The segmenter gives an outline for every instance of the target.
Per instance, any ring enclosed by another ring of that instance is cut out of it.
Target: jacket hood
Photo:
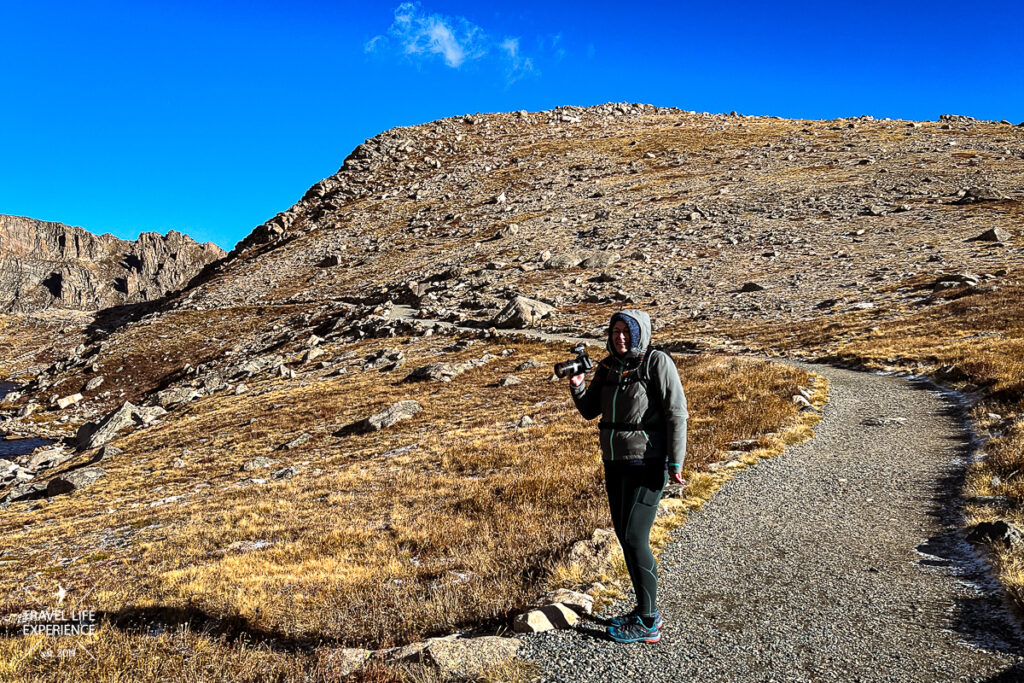
[[[625,309],[612,316],[609,322],[606,345],[607,350],[614,356],[625,360],[634,359],[642,356],[650,343],[652,330],[650,316],[645,312],[633,309]],[[637,324],[640,330],[640,340],[631,339],[632,348],[624,356],[619,356],[614,352],[611,341],[611,329],[618,318],[630,318]]]

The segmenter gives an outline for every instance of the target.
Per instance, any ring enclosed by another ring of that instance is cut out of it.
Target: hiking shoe
[[[635,607],[634,610],[626,614],[617,616],[610,618],[608,623],[613,627],[619,628],[638,616]],[[655,619],[653,628],[660,629],[664,623],[659,611],[655,609],[654,613]]]
[[[617,642],[625,643],[632,642],[657,642],[661,636],[660,628],[656,625],[650,628],[646,627],[635,614],[632,619],[621,626],[613,626],[608,628],[608,634],[610,638]]]

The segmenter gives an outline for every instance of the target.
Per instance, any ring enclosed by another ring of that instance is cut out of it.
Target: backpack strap
[[[669,355],[669,353],[658,347],[649,346],[645,353],[645,356],[643,360],[643,366],[641,375],[642,379],[645,383],[649,381],[651,377],[650,372],[651,359],[655,352],[660,352]]]

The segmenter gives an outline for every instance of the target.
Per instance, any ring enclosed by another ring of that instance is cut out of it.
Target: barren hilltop
[[[656,344],[699,354],[681,360],[687,394],[696,397],[688,470],[697,484],[744,438],[771,450],[799,416],[790,399],[798,393],[820,397],[812,376],[741,354],[817,358],[929,375],[968,394],[984,448],[967,481],[968,521],[1021,522],[1024,482],[1018,477],[1024,440],[1024,321],[1019,304],[1024,288],[1024,127],[955,116],[920,122],[863,117],[822,121],[704,113],[625,103],[454,117],[382,133],[356,148],[338,169],[167,298],[76,317],[14,315],[0,316],[0,369],[17,385],[1,404],[8,434],[66,440],[46,457],[24,455],[3,478],[0,531],[16,550],[4,554],[19,574],[61,563],[69,580],[84,584],[108,573],[131,583],[99,589],[104,608],[130,621],[144,605],[175,606],[288,638],[332,637],[336,645],[388,646],[469,623],[500,619],[522,606],[546,578],[572,575],[562,563],[570,546],[600,525],[602,508],[579,503],[600,490],[594,450],[575,453],[572,443],[590,433],[568,409],[564,388],[545,381],[566,345],[516,335],[525,328],[556,338],[599,336],[611,312],[628,305],[651,313]],[[1024,601],[1020,539],[1001,551],[1002,578],[1018,601]],[[374,625],[320,613],[316,599],[334,599],[331,615],[381,607]],[[471,548],[484,589],[465,578],[450,548]],[[474,544],[480,537],[505,539],[498,548]]]

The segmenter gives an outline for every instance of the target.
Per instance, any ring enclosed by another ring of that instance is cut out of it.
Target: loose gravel
[[[633,594],[574,630],[522,635],[524,656],[538,664],[545,681],[773,681],[808,680],[893,681],[1024,680],[1020,633],[982,559],[963,540],[957,526],[957,494],[970,453],[970,441],[956,397],[920,380],[889,377],[822,366],[806,366],[831,380],[830,400],[811,440],[739,474],[678,529],[659,560],[659,606],[665,619],[660,643],[617,644],[606,637],[604,617],[632,609]],[[860,422],[871,417],[902,417],[907,419],[867,427]]]

